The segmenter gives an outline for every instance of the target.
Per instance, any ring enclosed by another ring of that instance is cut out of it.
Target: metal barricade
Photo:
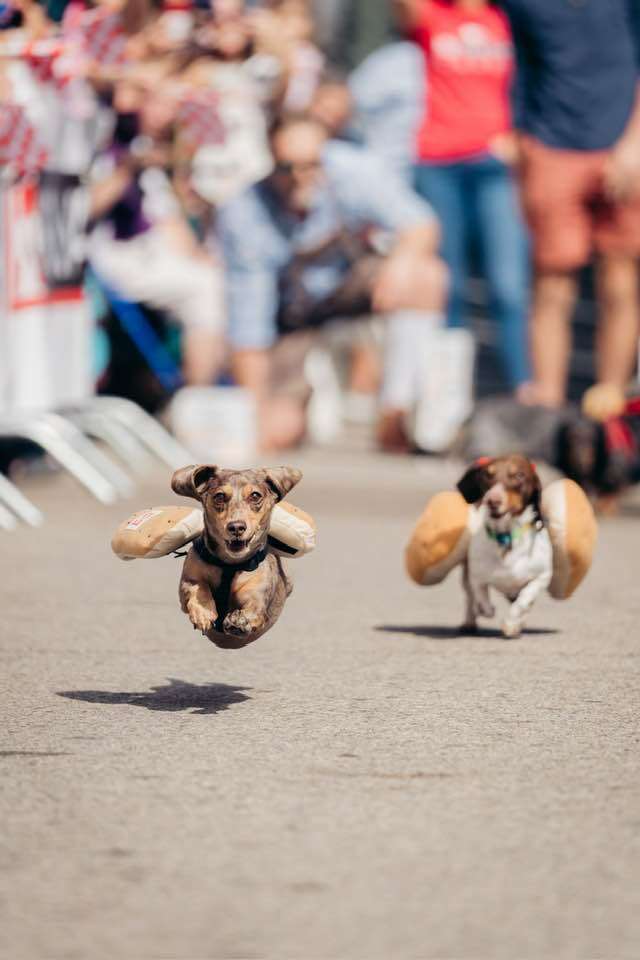
[[[150,465],[152,455],[174,468],[188,462],[189,455],[156,420],[129,401],[113,397],[95,397],[92,373],[93,317],[81,286],[50,288],[46,281],[42,256],[37,183],[25,181],[0,188],[0,436],[28,439],[39,446],[105,505],[132,493],[134,486],[129,474],[89,438],[98,439],[137,473]],[[11,529],[14,517],[34,525],[41,522],[42,515],[7,478],[0,483],[0,527]]]

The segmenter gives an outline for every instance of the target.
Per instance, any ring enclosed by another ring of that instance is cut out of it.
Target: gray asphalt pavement
[[[316,554],[288,565],[296,587],[274,631],[242,652],[222,652],[194,633],[177,605],[178,559],[122,564],[108,550],[112,529],[135,508],[175,500],[160,469],[131,502],[107,509],[96,504],[68,479],[30,480],[26,489],[48,515],[45,528],[0,535],[2,581],[0,739],[0,954],[8,958],[162,958],[166,960],[213,958],[634,958],[640,957],[639,511],[605,523],[593,572],[572,601],[539,601],[521,640],[505,642],[492,629],[472,640],[455,635],[464,607],[457,576],[438,588],[419,589],[404,577],[401,549],[428,495],[456,479],[457,465],[384,458],[344,449],[292,456],[306,476],[290,499],[315,513],[321,531]]]

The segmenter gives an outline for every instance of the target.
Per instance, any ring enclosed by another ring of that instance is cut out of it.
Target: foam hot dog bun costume
[[[195,539],[203,532],[204,525],[202,509],[195,507],[174,505],[148,508],[137,512],[119,525],[112,538],[111,545],[113,551],[121,560],[154,559],[168,555],[181,549]],[[280,502],[273,508],[269,530],[268,544],[270,551],[286,558],[295,559],[309,553],[316,547],[316,524],[311,516],[299,508],[285,502]]]
[[[480,513],[465,501],[461,494],[455,491],[445,491],[435,495],[427,504],[414,530],[405,553],[407,573],[417,584],[428,586],[442,582],[453,568],[462,563],[466,556],[471,539],[480,521]]]
[[[430,586],[442,582],[453,568],[464,562],[472,537],[482,530],[481,511],[456,491],[447,491],[435,495],[427,504],[411,536],[405,552],[406,569],[411,579],[420,585]],[[581,487],[571,480],[563,479],[551,483],[542,491],[541,512],[553,546],[553,576],[548,591],[556,600],[568,599],[575,591],[590,569],[597,538],[597,525],[593,509]]]
[[[541,511],[547,527],[553,548],[553,577],[548,589],[552,597],[560,600],[569,598],[584,579],[590,568],[597,540],[597,523],[592,506],[581,487],[572,480],[564,479],[553,482],[542,490]]]

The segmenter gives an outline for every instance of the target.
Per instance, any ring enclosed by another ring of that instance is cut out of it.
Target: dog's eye
[[[262,499],[262,494],[257,491],[255,491],[251,493],[250,498],[249,498],[252,503],[259,503]]]
[[[221,493],[217,493],[213,498],[215,506],[224,506],[226,502],[225,494]]]

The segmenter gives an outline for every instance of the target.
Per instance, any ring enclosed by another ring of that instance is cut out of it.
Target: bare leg
[[[349,389],[356,393],[371,395],[377,392],[380,379],[380,359],[378,349],[372,344],[358,343],[351,350],[351,363],[349,379]]]
[[[283,450],[294,446],[300,442],[304,435],[306,424],[304,405],[295,398],[287,396],[273,396],[271,391],[272,361],[270,350],[237,350],[232,357],[232,373],[237,383],[253,392],[257,404],[260,445],[263,451]]]
[[[264,452],[271,452],[290,449],[298,445],[303,440],[306,429],[306,415],[304,405],[293,397],[283,395],[270,398],[259,413],[261,448]]]
[[[245,387],[254,392],[259,399],[264,398],[269,389],[271,369],[271,359],[268,349],[247,349],[245,350],[236,350],[232,355],[232,370],[233,376],[238,385]]]
[[[534,379],[530,392],[521,397],[531,402],[551,407],[561,406],[565,401],[571,342],[571,320],[577,293],[577,281],[573,274],[563,273],[537,273],[534,283],[533,306],[531,321],[531,343]]]
[[[200,329],[193,329],[184,333],[182,349],[182,368],[185,381],[188,385],[208,386],[214,383],[223,365],[225,348],[223,339],[219,333]]]
[[[597,284],[600,313],[597,338],[597,378],[599,383],[611,384],[624,390],[633,373],[637,357],[639,330],[640,298],[640,285],[636,258],[619,255],[603,257],[597,266]]]
[[[425,347],[425,335],[442,325],[448,288],[448,274],[444,263],[435,256],[419,261],[407,282],[406,293],[408,305],[388,314],[380,397],[380,415],[376,430],[377,444],[387,452],[405,453],[412,445],[407,434],[406,417],[416,405],[420,391],[421,357]]]

